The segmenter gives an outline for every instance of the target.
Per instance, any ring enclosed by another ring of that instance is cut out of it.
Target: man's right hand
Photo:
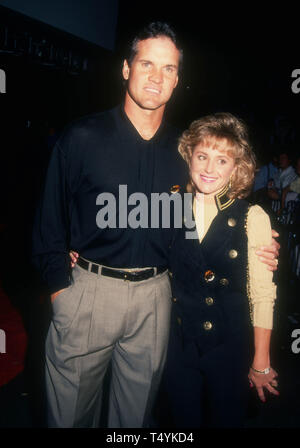
[[[50,295],[51,299],[51,303],[53,303],[57,296],[67,288],[63,288],[65,289],[62,289]]]

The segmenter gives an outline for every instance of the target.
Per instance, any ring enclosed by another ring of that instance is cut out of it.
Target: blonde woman
[[[272,237],[270,222],[267,214],[258,205],[250,206],[245,199],[250,191],[255,173],[255,158],[249,142],[246,125],[231,114],[219,113],[194,121],[180,138],[179,151],[189,167],[190,181],[187,190],[193,193],[193,209],[197,238],[187,239],[187,228],[178,229],[170,251],[170,271],[173,300],[170,337],[165,380],[173,423],[179,427],[242,427],[246,415],[249,387],[255,387],[261,400],[266,401],[265,391],[278,396],[276,374],[270,363],[270,342],[273,318],[273,310],[276,288],[272,280],[272,272],[254,255],[258,247],[270,245]]]

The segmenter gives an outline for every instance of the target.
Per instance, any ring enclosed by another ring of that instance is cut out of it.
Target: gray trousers
[[[133,282],[115,279],[86,271],[77,265],[73,270],[73,284],[58,295],[53,304],[53,315],[46,341],[46,385],[48,408],[48,427],[99,427],[104,377],[110,361],[112,370],[109,394],[108,427],[113,428],[149,427],[149,419],[164,365],[168,340],[171,302],[171,290],[167,272],[140,282]]]

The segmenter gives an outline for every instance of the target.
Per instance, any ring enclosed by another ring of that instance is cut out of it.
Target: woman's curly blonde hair
[[[178,150],[189,167],[194,148],[200,144],[212,147],[215,149],[223,148],[224,139],[228,148],[226,152],[229,156],[234,158],[236,168],[231,179],[228,195],[231,199],[247,197],[250,192],[254,178],[256,165],[256,160],[249,139],[247,126],[244,122],[229,113],[218,113],[206,116],[198,120],[193,121],[188,129],[180,136]],[[195,187],[191,181],[186,188],[190,192],[195,191]]]

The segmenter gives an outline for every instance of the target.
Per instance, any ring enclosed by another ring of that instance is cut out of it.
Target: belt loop
[[[101,269],[103,268],[99,265],[94,263],[92,264],[97,267],[97,270],[96,275],[102,274],[101,273]]]
[[[157,274],[157,267],[152,268],[154,269],[154,272],[153,276],[156,276]]]
[[[88,264],[88,272],[90,273],[91,272],[92,264],[90,261]]]

